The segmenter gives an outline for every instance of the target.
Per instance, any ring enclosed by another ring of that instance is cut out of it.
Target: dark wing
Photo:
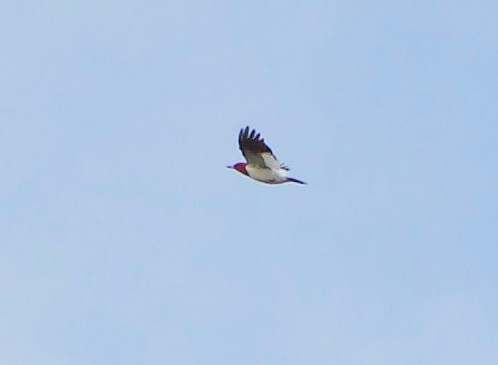
[[[248,126],[240,130],[239,137],[239,147],[243,155],[249,164],[255,165],[266,168],[279,169],[280,165],[270,148],[266,145],[263,138],[260,138],[260,134],[253,130],[251,132]]]

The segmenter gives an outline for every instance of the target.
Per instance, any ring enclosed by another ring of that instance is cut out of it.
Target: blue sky
[[[494,1],[309,1],[305,2],[87,1],[4,1],[0,6],[0,120],[2,127],[0,150],[0,291],[0,362],[6,364],[470,364],[498,363],[498,163],[496,146],[498,138],[498,3]],[[246,124],[258,129],[280,159],[291,166],[293,175],[310,185],[264,186],[224,168],[242,159],[237,147],[237,131]]]

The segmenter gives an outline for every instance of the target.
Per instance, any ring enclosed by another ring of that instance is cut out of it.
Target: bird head
[[[235,170],[245,175],[248,175],[246,168],[247,163],[237,163],[232,166],[227,166],[227,168],[230,168]]]

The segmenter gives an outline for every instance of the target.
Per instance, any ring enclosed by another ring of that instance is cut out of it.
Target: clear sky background
[[[494,1],[155,1],[4,1],[0,4],[0,293],[0,363],[8,365],[161,364],[314,364],[466,364],[498,364],[498,2]],[[247,124],[258,129],[280,160],[292,166],[292,176],[308,181],[309,185],[268,186],[252,181],[224,167],[242,160],[237,144],[238,130]]]

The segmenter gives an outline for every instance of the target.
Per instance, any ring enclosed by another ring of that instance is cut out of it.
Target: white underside
[[[248,164],[250,165],[246,165],[246,170],[249,176],[254,179],[263,182],[273,184],[277,184],[282,183],[287,181],[286,175],[287,171],[283,169],[278,169],[278,170],[267,168],[263,168],[252,165]]]

